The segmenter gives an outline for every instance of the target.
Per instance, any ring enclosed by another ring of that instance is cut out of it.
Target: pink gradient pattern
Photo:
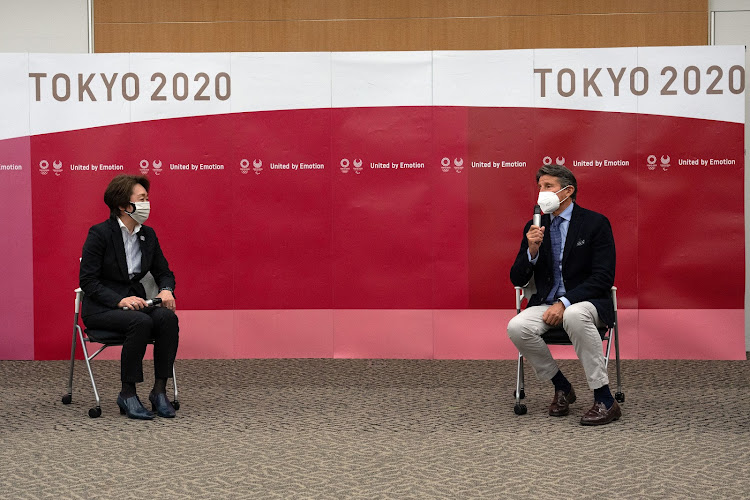
[[[661,309],[659,310],[640,310],[638,325],[639,342],[638,351],[638,359],[657,359],[746,360],[744,331],[744,309]]]
[[[334,358],[386,358],[409,359],[433,359],[433,310],[370,310],[334,310]]]
[[[232,357],[245,358],[328,358],[333,357],[333,338],[334,312],[329,309],[311,309],[309,310],[243,310],[235,311],[234,320],[234,335],[235,351]]]
[[[516,358],[518,353],[504,331],[515,310],[241,310],[237,311],[180,311],[181,338],[178,359],[304,358],[359,358],[499,360]],[[631,310],[618,310],[621,359],[675,359],[738,360],[745,359],[743,332],[744,311],[740,310]],[[571,346],[551,346],[550,350],[556,359],[577,359]],[[107,349],[97,359],[119,359],[119,349]],[[690,335],[683,332],[703,330],[704,335]],[[741,326],[716,329],[716,324]],[[612,345],[611,360],[616,355]],[[146,358],[151,359],[150,346]],[[693,328],[682,328],[689,323]]]
[[[0,323],[0,360],[34,360],[34,322],[32,232],[31,215],[32,211],[31,192],[30,153],[30,137],[21,138],[0,141],[0,156],[3,164],[22,165],[22,170],[0,170],[0,232],[3,236],[0,240],[0,274],[2,281],[3,319]]]

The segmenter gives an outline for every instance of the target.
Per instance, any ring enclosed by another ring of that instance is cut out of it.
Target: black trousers
[[[179,341],[179,328],[177,315],[171,310],[161,307],[149,307],[139,311],[111,310],[82,318],[87,328],[113,331],[125,334],[125,340],[122,347],[121,358],[121,381],[127,383],[138,383],[144,380],[142,363],[149,340],[154,338],[154,348],[153,352],[155,377],[164,379],[172,377],[174,360],[175,360]]]

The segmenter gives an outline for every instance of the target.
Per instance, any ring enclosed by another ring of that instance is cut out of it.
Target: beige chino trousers
[[[563,317],[563,326],[570,338],[576,353],[583,366],[590,390],[597,389],[609,383],[602,346],[602,341],[597,327],[604,327],[593,304],[589,302],[579,302],[566,307]],[[545,304],[526,308],[509,322],[507,329],[508,335],[519,351],[529,362],[540,380],[550,380],[559,370],[558,365],[541,335],[551,328],[542,319],[543,314],[550,306]]]

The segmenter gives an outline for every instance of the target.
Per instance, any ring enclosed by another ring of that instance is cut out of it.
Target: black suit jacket
[[[601,320],[611,327],[614,323],[614,307],[611,297],[611,288],[614,284],[616,261],[615,245],[610,223],[605,216],[574,204],[563,253],[562,272],[566,292],[564,296],[573,304],[584,301],[589,301],[595,306]],[[553,259],[549,232],[550,216],[545,214],[542,218],[542,224],[546,229],[536,265],[530,263],[527,256],[528,242],[525,235],[531,226],[531,220],[526,224],[520,250],[510,271],[510,277],[514,286],[525,286],[533,276],[538,291],[529,300],[527,307],[543,304],[553,285]]]
[[[82,250],[82,257],[80,265],[79,284],[84,293],[82,317],[115,309],[122,298],[133,295],[146,299],[146,292],[140,281],[146,273],[151,272],[159,288],[168,287],[175,289],[175,279],[162,252],[159,242],[153,229],[147,226],[142,226],[138,234],[142,256],[140,273],[129,279],[126,256],[121,229],[116,219],[112,218],[91,227]]]

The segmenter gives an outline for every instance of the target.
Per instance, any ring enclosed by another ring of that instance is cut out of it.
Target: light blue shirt
[[[560,267],[559,271],[562,275],[562,258],[565,246],[568,230],[573,209],[574,203],[571,203],[566,209],[557,216],[550,215],[550,226],[555,217],[561,217],[562,219],[559,227],[561,236],[560,261]],[[530,253],[527,248],[527,253],[530,263],[536,264],[539,257],[539,253],[534,259],[531,258]],[[563,302],[563,303],[566,308],[571,305],[567,298],[562,296],[558,299]],[[563,283],[561,282],[558,292],[564,295],[566,291]]]

